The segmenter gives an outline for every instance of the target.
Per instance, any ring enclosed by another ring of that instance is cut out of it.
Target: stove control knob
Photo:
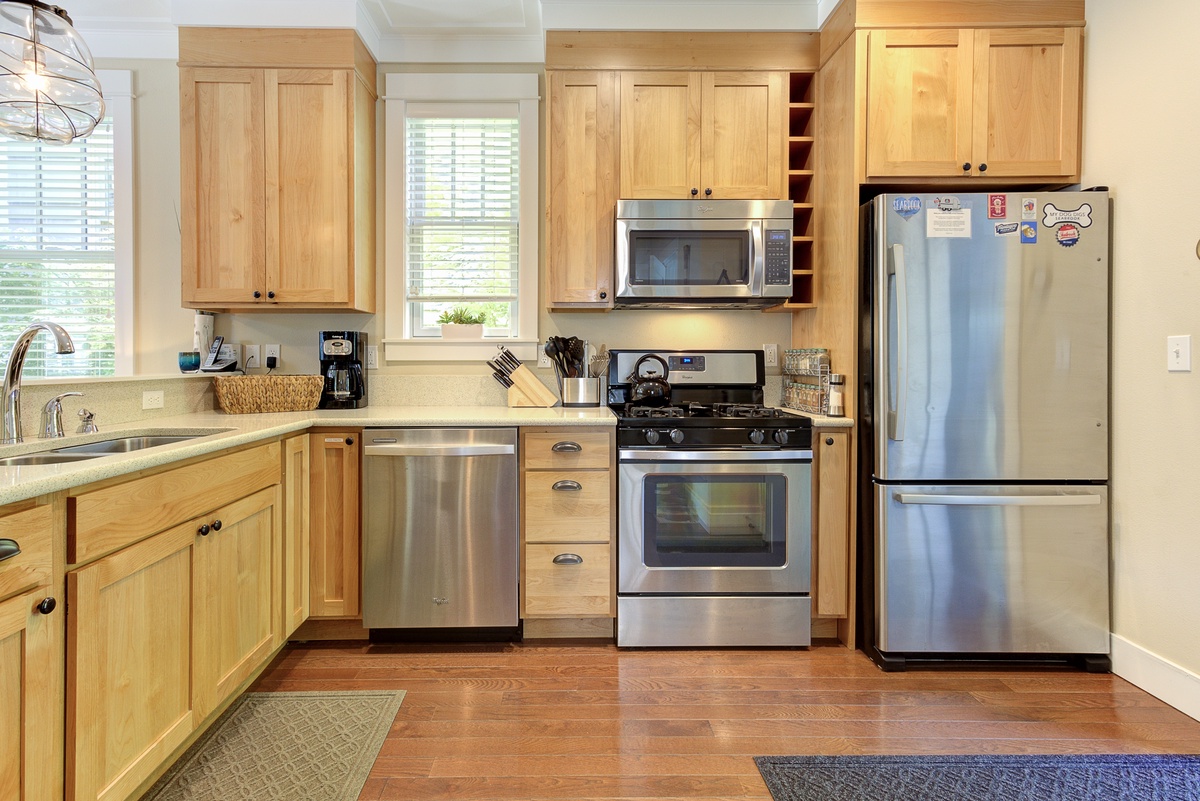
[[[764,431],[760,429],[752,429],[749,434],[749,438],[750,442],[757,445],[762,444],[765,440],[766,436]]]
[[[659,431],[652,429],[645,430],[643,435],[646,442],[651,445],[657,444],[659,440]]]
[[[682,443],[684,439],[684,433],[679,429],[676,428],[669,431],[668,435],[673,443],[678,444]]]
[[[786,445],[789,439],[789,431],[782,429],[773,432],[773,439],[777,444]]]

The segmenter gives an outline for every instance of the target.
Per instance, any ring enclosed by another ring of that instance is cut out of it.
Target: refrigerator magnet
[[[1022,222],[1020,225],[1020,242],[1023,244],[1036,244],[1038,231],[1036,222]]]
[[[1043,208],[1043,217],[1042,224],[1046,227],[1051,228],[1066,223],[1074,223],[1080,228],[1088,228],[1092,223],[1091,215],[1092,207],[1089,203],[1084,203],[1074,210],[1065,210],[1059,209],[1051,203],[1046,203]]]
[[[904,219],[907,220],[921,211],[922,207],[922,200],[918,197],[913,196],[911,197],[895,197],[892,202],[893,210]]]
[[[989,219],[1006,219],[1007,215],[1007,196],[1003,194],[988,194],[988,215]]]
[[[1037,202],[1036,198],[1024,198],[1022,202],[1022,220],[1035,220],[1037,216]]]
[[[1016,222],[996,222],[994,223],[995,235],[998,237],[1016,235],[1020,224]]]
[[[1059,226],[1055,234],[1056,239],[1061,246],[1066,247],[1072,247],[1079,241],[1080,235],[1079,229],[1073,224],[1066,223]]]

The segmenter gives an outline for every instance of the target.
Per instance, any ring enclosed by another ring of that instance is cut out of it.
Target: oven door
[[[620,593],[670,594],[807,593],[811,584],[811,451],[683,451],[622,449],[619,460],[618,587]]]
[[[762,297],[764,286],[763,224],[761,220],[706,220],[630,219],[617,221],[617,302],[644,301],[699,301],[714,299],[747,301]]]

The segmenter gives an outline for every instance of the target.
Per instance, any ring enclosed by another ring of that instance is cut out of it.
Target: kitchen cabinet
[[[52,586],[52,539],[55,533],[52,507],[44,504],[0,516],[0,539],[14,541],[21,552],[0,562],[0,798],[16,801],[50,801],[62,798],[61,758],[63,707],[63,675],[62,664],[65,605]]]
[[[851,583],[852,541],[850,519],[851,480],[850,429],[814,429],[814,496],[816,500],[814,528],[814,614],[818,617],[848,618],[851,614]]]
[[[297,309],[374,311],[374,101],[374,64],[368,62],[355,70],[356,40],[336,31],[293,32],[294,41],[252,30],[180,28],[182,235],[183,306],[210,309]],[[235,46],[216,47],[214,35],[226,35]]]
[[[305,433],[285,438],[282,443],[283,460],[282,477],[283,510],[282,563],[282,622],[279,627],[280,641],[286,640],[309,617],[310,551],[310,516],[311,508],[309,435]]]
[[[360,520],[361,430],[323,430],[310,434],[311,471],[310,558],[310,615],[315,618],[328,617],[356,618],[361,616],[361,549]]]
[[[613,534],[615,523],[615,429],[569,428],[545,429],[525,428],[521,429],[522,560],[521,618],[612,618],[615,614]]]
[[[281,460],[279,444],[271,443],[125,481],[102,482],[73,490],[68,502],[68,556],[76,563],[68,573],[66,772],[68,798],[124,800],[156,772],[169,757],[268,660],[276,645],[282,579],[279,481]]]
[[[770,71],[730,71],[726,72],[656,71],[652,72],[622,72],[620,96],[620,196],[624,199],[694,198],[703,199],[780,199],[784,197],[784,123],[785,73]]]
[[[549,73],[547,170],[549,176],[547,190],[547,306],[553,308],[609,308],[613,307],[615,210],[618,193],[617,120],[617,73],[610,71],[558,71]]]
[[[956,178],[1067,180],[1078,175],[1081,104],[1081,28],[1060,28],[932,29],[871,30],[869,34],[867,73],[866,174],[867,179]]]

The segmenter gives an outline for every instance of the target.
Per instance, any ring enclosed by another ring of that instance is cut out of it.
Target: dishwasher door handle
[[[365,456],[410,457],[467,457],[493,455],[515,455],[516,447],[510,444],[448,445],[434,445],[386,444],[387,445],[366,445],[363,450]]]

